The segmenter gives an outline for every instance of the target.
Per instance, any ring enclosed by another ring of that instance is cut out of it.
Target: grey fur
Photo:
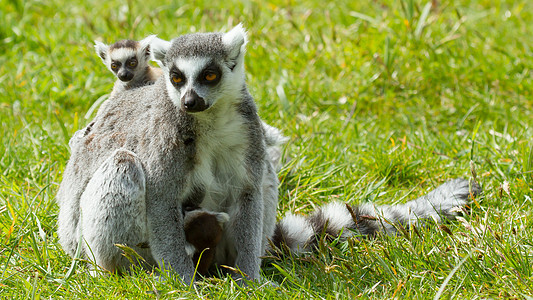
[[[287,137],[283,136],[280,130],[263,122],[262,121],[262,125],[265,133],[265,140],[267,148],[267,153],[271,163],[274,168],[275,172],[279,172],[283,166],[282,159],[282,146],[287,143],[288,139]]]
[[[222,35],[215,33],[200,33],[192,35],[184,35],[177,38],[172,41],[173,44],[166,58],[173,57],[209,57],[215,60],[222,60],[227,57],[228,49],[223,46],[222,41]]]
[[[129,224],[145,218],[150,253],[143,253],[147,262],[154,261],[162,268],[176,272],[186,283],[191,281],[193,273],[192,262],[185,249],[183,203],[194,203],[207,211],[228,213],[230,219],[216,253],[215,262],[238,267],[252,279],[259,279],[260,257],[264,252],[268,238],[273,235],[276,213],[278,180],[273,166],[266,153],[264,131],[254,102],[244,82],[244,49],[245,33],[241,26],[227,33],[194,34],[176,39],[169,49],[156,49],[154,53],[166,53],[164,60],[164,75],[153,84],[113,94],[101,107],[88,134],[81,136],[72,148],[71,158],[66,167],[57,197],[60,208],[57,234],[65,251],[73,256],[80,232],[96,261],[105,261],[108,269],[128,267],[116,262],[118,253],[111,251],[112,243],[124,243],[130,246],[143,237],[134,238],[142,229],[111,230],[112,223]],[[196,84],[186,87],[195,89],[199,96],[209,103],[209,108],[202,112],[188,113],[182,108],[181,95],[184,91],[173,87],[170,82],[170,72],[179,58],[193,62],[197,55],[210,60],[221,68],[221,80],[217,86],[207,87]],[[87,216],[80,214],[80,199],[98,208],[92,215],[106,214],[117,219],[112,221],[107,218],[93,217],[91,227],[85,226]],[[144,192],[145,217],[140,210],[135,216],[121,205],[106,205],[111,202],[140,204]],[[124,168],[116,153],[127,153],[131,157]],[[236,38],[227,43],[226,37],[242,36],[241,45]],[[139,180],[140,174],[144,174],[145,188]],[[238,53],[237,57],[223,56],[232,53]]]
[[[98,168],[90,180],[80,199],[80,208],[82,219],[80,230],[84,240],[84,253],[92,259],[93,253],[96,264],[109,271],[116,272],[129,268],[129,261],[121,253],[120,249],[113,245],[118,244],[124,244],[128,245],[148,260],[149,265],[154,263],[147,249],[138,246],[148,241],[148,234],[146,225],[145,188],[145,181],[141,163],[136,155],[128,150],[118,149]],[[119,211],[123,217],[118,217],[114,214]],[[109,207],[115,208],[111,211]],[[100,199],[94,202],[93,199]]]
[[[439,223],[444,218],[453,219],[456,213],[454,209],[464,207],[468,202],[470,195],[476,196],[481,193],[481,188],[477,183],[473,182],[470,189],[470,181],[463,179],[454,179],[443,184],[427,194],[415,200],[410,201],[404,204],[375,206],[369,203],[351,207],[352,213],[344,203],[336,202],[329,203],[318,209],[307,217],[296,216],[289,214],[277,224],[272,241],[273,246],[282,249],[286,248],[295,253],[310,251],[315,247],[318,237],[323,233],[335,238],[341,233],[343,239],[354,235],[373,236],[378,232],[393,234],[397,232],[397,228],[401,227],[408,229],[414,224],[423,220],[432,219]]]
[[[112,60],[111,58],[113,51],[117,51],[120,49],[128,49],[137,59],[137,65],[134,69],[130,70],[133,74],[132,79],[125,82],[117,78],[110,96],[111,99],[115,94],[128,90],[153,84],[162,74],[161,69],[152,67],[149,62],[152,56],[151,49],[151,43],[158,39],[155,35],[151,35],[140,41],[126,40],[121,40],[109,45],[96,41],[94,46],[97,54],[108,69],[114,76],[118,76],[118,71],[114,71],[111,67]],[[69,141],[69,146],[72,150],[83,137],[88,135],[94,124],[94,120],[86,127],[75,132]],[[121,56],[122,68],[129,57],[129,56]]]

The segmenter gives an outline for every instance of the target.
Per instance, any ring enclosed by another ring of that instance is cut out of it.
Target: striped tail
[[[307,217],[291,214],[287,214],[276,226],[274,234],[271,240],[273,246],[279,249],[288,249],[294,253],[311,252],[317,244],[319,236],[324,233],[335,238],[340,237],[344,239],[355,235],[372,237],[379,232],[393,234],[397,232],[397,224],[407,229],[410,225],[425,219],[433,219],[440,223],[442,218],[453,219],[458,209],[464,207],[468,202],[471,196],[476,196],[481,193],[481,188],[477,183],[462,179],[454,179],[443,184],[427,194],[415,200],[410,201],[404,204],[377,206],[367,203],[356,206],[352,206],[339,202],[331,202],[319,208]]]

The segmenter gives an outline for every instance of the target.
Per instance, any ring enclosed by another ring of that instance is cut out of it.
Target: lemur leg
[[[111,272],[120,272],[129,269],[131,263],[122,254],[121,250],[117,248],[114,244],[124,244],[131,248],[144,257],[149,264],[154,263],[149,250],[144,246],[148,240],[146,216],[145,193],[145,178],[141,163],[135,153],[122,149],[118,149],[99,167],[92,177],[80,199],[81,219],[81,230],[85,255],[90,259],[94,259],[97,265]]]
[[[263,229],[262,238],[263,236],[261,251],[261,255],[264,255],[265,251],[268,247],[269,243],[269,239],[273,236],[276,225],[276,218],[278,202],[278,190],[279,182],[275,168],[270,161],[266,161],[262,185],[263,207]]]

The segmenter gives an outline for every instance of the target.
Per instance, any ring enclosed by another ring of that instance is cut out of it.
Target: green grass
[[[206,1],[165,4],[150,0],[141,3],[106,1],[96,8],[90,0],[81,2],[0,0],[0,265],[0,299],[27,298],[221,298],[395,298],[489,298],[498,297],[529,298],[533,295],[533,113],[533,1],[511,0],[434,1],[435,7],[419,1],[275,1],[271,2],[227,0],[222,5]],[[263,269],[264,276],[280,285],[240,288],[226,277],[202,280],[194,287],[184,287],[174,281],[162,282],[142,272],[126,276],[89,277],[86,264],[80,262],[71,270],[72,259],[62,251],[55,232],[58,208],[54,200],[69,153],[68,138],[93,118],[85,115],[96,100],[111,91],[113,79],[93,50],[93,39],[109,42],[123,38],[142,38],[155,32],[165,40],[188,32],[225,30],[242,21],[248,30],[247,79],[263,119],[282,130],[290,139],[284,154],[288,161],[281,173],[279,216],[290,210],[303,214],[328,201],[399,203],[423,194],[450,178],[471,176],[471,162],[485,191],[464,221],[425,227],[401,236],[380,236],[373,240],[322,243],[319,253],[302,257],[270,258]]]

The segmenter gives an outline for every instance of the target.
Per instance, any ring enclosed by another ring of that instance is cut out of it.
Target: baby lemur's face
[[[124,82],[129,82],[138,77],[142,77],[142,73],[146,71],[150,58],[149,43],[152,37],[151,36],[141,41],[125,40],[119,41],[109,46],[99,42],[95,41],[95,48],[97,53],[108,68],[118,79]]]
[[[110,47],[109,54],[109,69],[116,75],[118,79],[124,82],[127,82],[133,79],[136,71],[139,65],[139,61],[137,56],[137,52],[135,48],[112,48],[115,44]],[[142,70],[142,67],[138,68]]]

